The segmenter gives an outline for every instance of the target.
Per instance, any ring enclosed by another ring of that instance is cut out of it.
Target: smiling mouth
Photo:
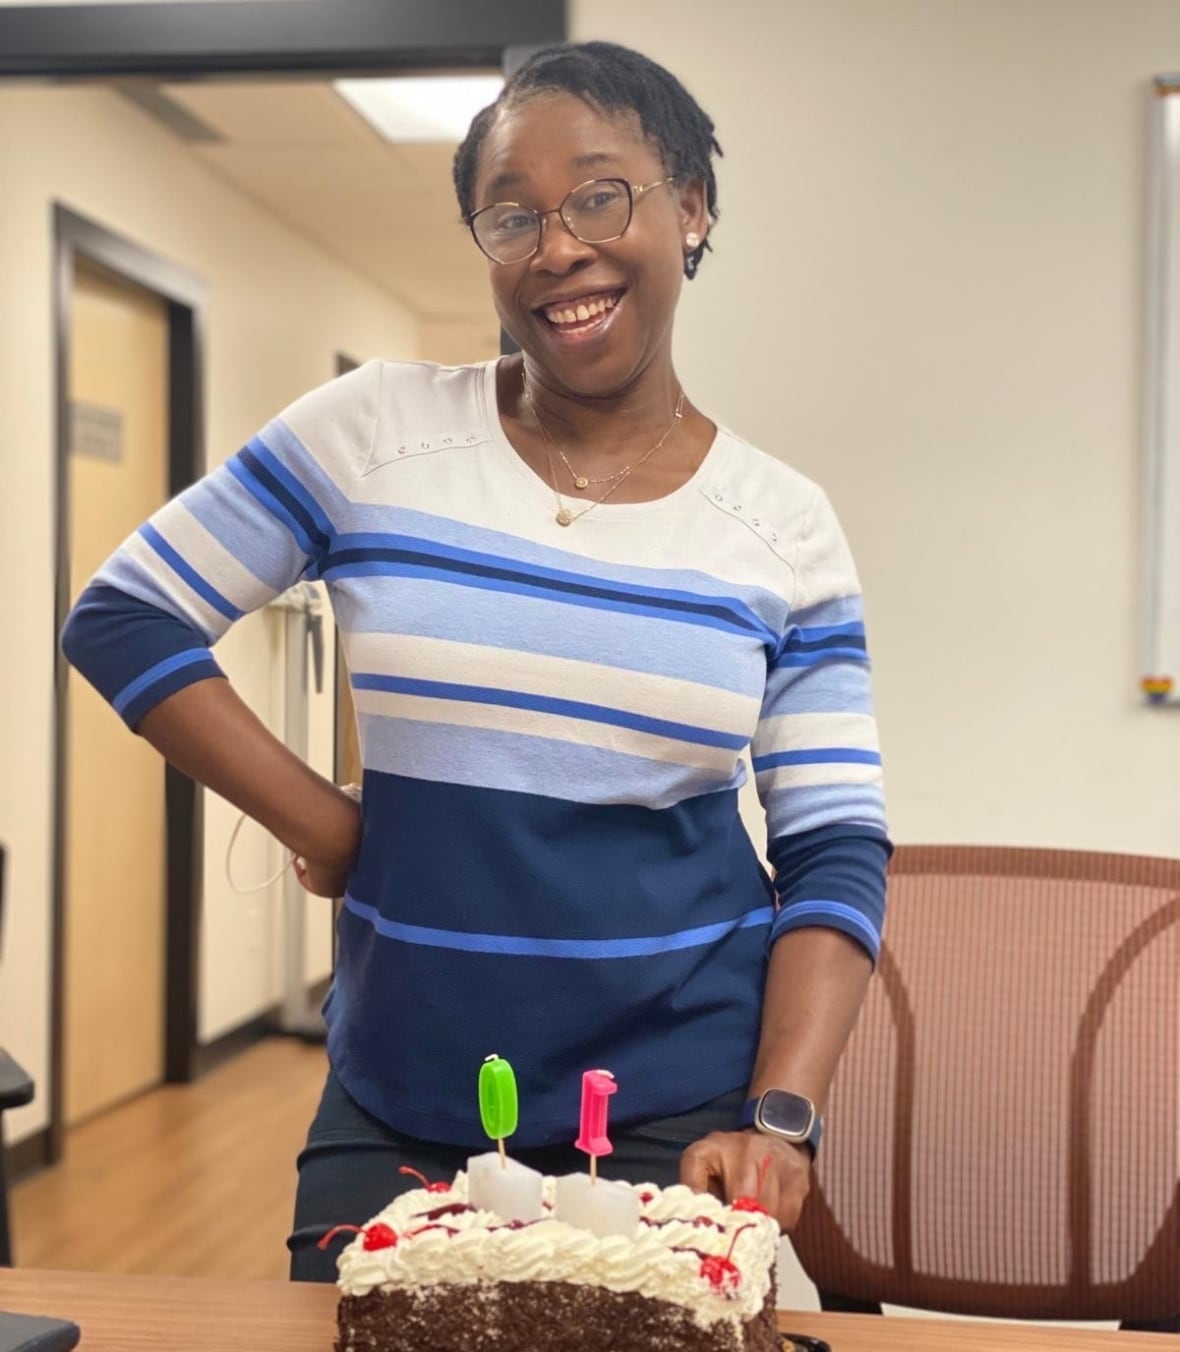
[[[571,300],[540,307],[535,311],[554,331],[569,336],[579,336],[593,333],[605,326],[625,293],[625,288],[611,291],[591,293]]]

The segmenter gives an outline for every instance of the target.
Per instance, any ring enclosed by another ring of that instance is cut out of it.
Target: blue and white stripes
[[[521,1145],[560,1138],[577,1112],[575,1065],[607,1064],[646,1093],[619,1104],[620,1118],[676,1112],[745,1082],[755,1053],[766,946],[801,926],[839,929],[875,957],[880,945],[887,843],[863,614],[855,571],[834,514],[815,487],[722,429],[699,475],[667,500],[606,505],[567,532],[553,522],[551,490],[514,454],[495,410],[495,365],[457,369],[373,363],[299,400],[219,469],[160,510],[108,560],[75,610],[63,638],[67,654],[133,728],[156,704],[192,682],[222,675],[209,648],[234,622],[304,577],[326,584],[347,657],[365,767],[365,837],[340,921],[339,963],[329,1014],[332,1064],[357,1100],[395,1127],[466,1145],[479,1139],[477,1115],[455,1088],[493,1045],[512,1056],[531,1106]],[[768,820],[773,889],[740,827],[735,803],[748,750]],[[752,504],[773,530],[760,532],[716,507],[724,499]],[[498,997],[508,979],[523,1013]]]

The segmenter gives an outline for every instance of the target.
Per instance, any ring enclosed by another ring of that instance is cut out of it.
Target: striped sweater
[[[887,843],[860,592],[847,546],[827,499],[811,482],[722,428],[695,476],[666,498],[638,504],[605,504],[568,530],[556,524],[553,493],[512,450],[496,412],[496,362],[457,368],[375,361],[300,398],[224,465],[166,505],[105,563],[75,607],[62,638],[67,656],[133,727],[158,702],[190,683],[222,674],[210,648],[234,621],[304,577],[326,583],[351,673],[364,766],[363,839],[340,916],[337,965],[326,1009],[330,1059],[345,1088],[372,1114],[407,1135],[465,1146],[482,1140],[474,1088],[480,1061],[493,1050],[514,1062],[522,1096],[518,1146],[568,1140],[577,1129],[581,1071],[604,1064],[621,1084],[611,1112],[619,1124],[675,1114],[749,1082],[770,945],[787,932],[808,925],[838,928],[876,957],[883,918]],[[768,822],[770,878],[739,821],[737,798],[748,748]]]

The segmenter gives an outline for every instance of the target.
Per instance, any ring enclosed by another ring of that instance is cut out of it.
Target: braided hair
[[[474,212],[474,187],[480,153],[498,112],[543,94],[569,93],[607,112],[632,112],[638,117],[644,135],[658,148],[664,167],[676,180],[703,180],[709,217],[714,223],[719,216],[712,157],[723,153],[714,135],[714,123],[672,73],[636,51],[611,43],[597,41],[544,48],[533,55],[510,77],[495,102],[476,115],[453,161],[453,182],[464,220]],[[691,280],[710,244],[708,237],[685,258],[685,275]]]

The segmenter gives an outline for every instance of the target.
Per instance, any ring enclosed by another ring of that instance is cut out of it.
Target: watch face
[[[758,1116],[763,1128],[797,1139],[805,1139],[811,1131],[814,1118],[814,1109],[810,1101],[803,1096],[780,1090],[769,1090],[762,1096]]]

